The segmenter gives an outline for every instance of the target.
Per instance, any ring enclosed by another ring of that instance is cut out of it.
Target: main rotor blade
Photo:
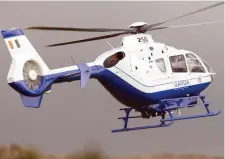
[[[47,45],[47,47],[51,47],[55,46],[64,45],[72,44],[85,42],[90,41],[99,40],[109,38],[114,37],[125,34],[129,34],[131,32],[124,32],[120,33],[112,34],[101,36],[91,38],[85,39],[74,41],[67,42],[63,43],[59,43],[55,44]]]
[[[163,29],[172,28],[179,28],[186,27],[197,26],[209,24],[213,24],[222,22],[224,21],[214,21],[210,22],[198,23],[196,23],[184,25],[168,26],[154,28],[152,28],[148,31]]]
[[[30,27],[25,29],[36,30],[47,30],[62,31],[74,31],[89,32],[103,32],[118,31],[128,31],[132,32],[134,30],[132,29],[120,29],[114,28],[116,29],[108,28],[80,28],[64,27],[59,27],[43,26],[33,26],[35,27]]]
[[[165,21],[153,24],[147,26],[148,30],[147,28],[148,32],[150,30],[154,27],[161,25],[165,23],[170,22],[174,20],[179,19],[183,17],[184,17],[198,13],[212,8],[219,6],[224,4],[224,0],[223,2],[220,2],[209,6],[195,11],[188,13],[172,19]]]

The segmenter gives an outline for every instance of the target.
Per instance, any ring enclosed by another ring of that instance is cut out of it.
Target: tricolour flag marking
[[[15,49],[14,48],[12,41],[8,41],[9,45],[11,49]]]
[[[17,48],[20,48],[20,45],[17,39],[16,38],[15,42],[17,46]]]
[[[17,48],[21,48],[21,46],[18,40],[19,39],[14,40],[15,43],[14,44],[12,40],[9,40],[8,43],[11,49]]]

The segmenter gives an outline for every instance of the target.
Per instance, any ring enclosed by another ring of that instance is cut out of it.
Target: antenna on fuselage
[[[105,40],[108,45],[114,50],[115,50],[113,46],[106,40]]]
[[[75,64],[75,62],[72,56],[71,57],[71,58],[74,64]]]
[[[169,39],[163,38],[159,38],[160,40],[164,40],[162,41],[166,44],[168,40]]]

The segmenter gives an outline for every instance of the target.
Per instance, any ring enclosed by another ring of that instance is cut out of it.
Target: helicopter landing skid
[[[126,117],[121,117],[117,119],[122,119],[124,122],[124,128],[119,129],[115,129],[111,131],[113,133],[118,132],[131,131],[135,130],[148,129],[152,128],[163,127],[169,126],[174,122],[172,121],[166,121],[168,122],[161,121],[161,123],[159,124],[146,126],[136,127],[130,128],[126,127],[128,126],[128,120],[132,118],[144,118],[141,116],[129,116],[130,112],[135,108],[123,108],[125,109],[121,109],[119,110],[124,110],[126,114]]]
[[[171,107],[168,104],[166,100],[162,102],[165,102],[165,109],[168,110],[169,115],[170,117],[165,119],[161,119],[161,122],[180,120],[188,119],[199,118],[206,117],[215,116],[221,113],[221,110],[220,110],[216,112],[212,112],[209,108],[209,104],[210,103],[206,102],[206,97],[202,95],[201,96],[197,96],[187,97],[183,98],[187,100],[186,102],[189,104],[186,105],[182,104],[178,105],[177,103],[177,107],[175,106],[171,111]],[[188,103],[188,99],[190,101],[194,99],[195,100],[197,101],[197,98],[200,98],[202,102],[205,107],[206,111],[206,113],[202,114],[193,115],[180,117],[174,117],[174,115],[170,112],[174,109],[179,109],[180,107],[180,105],[183,105],[181,106],[182,108],[187,107],[195,107],[196,105],[197,104],[192,104]],[[179,99],[178,97],[177,99]],[[172,98],[171,100],[173,100]],[[176,99],[175,100],[176,102]]]
[[[145,106],[138,108],[125,108],[119,109],[124,111],[126,115],[125,117],[121,117],[117,119],[122,119],[124,122],[124,127],[120,129],[115,129],[111,131],[112,133],[129,131],[146,129],[162,127],[170,126],[174,122],[172,121],[180,120],[197,118],[208,117],[217,115],[221,113],[221,110],[220,110],[216,112],[212,112],[209,108],[209,103],[206,102],[206,97],[202,95],[198,96],[193,96],[178,98],[176,98],[161,100],[159,104],[157,104],[149,106]],[[200,98],[207,112],[207,113],[202,114],[179,117],[175,117],[173,114],[173,111],[176,110],[178,111],[179,109],[187,107],[195,107],[197,104],[197,99]],[[140,118],[144,118],[157,117],[155,116],[160,116],[163,118],[160,120],[160,124],[145,126],[138,127],[128,128],[128,121],[129,119]],[[135,110],[141,113],[143,114],[140,116],[129,116],[132,110]],[[167,118],[165,118],[165,114],[167,114],[170,116]]]

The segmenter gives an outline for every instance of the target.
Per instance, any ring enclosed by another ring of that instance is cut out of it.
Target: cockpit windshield
[[[207,63],[204,59],[200,58],[207,69],[207,71],[212,73],[213,71],[212,67]]]
[[[188,54],[185,54],[188,66],[189,71],[192,72],[202,73],[206,72],[203,66],[196,56],[190,53],[186,53]]]
[[[206,61],[199,57],[198,57],[191,53],[187,53],[185,54],[183,56],[183,54],[171,56],[169,58],[171,65],[172,71],[178,73],[192,72],[199,73],[205,73],[207,69],[208,72],[213,72],[212,68],[210,66]]]

